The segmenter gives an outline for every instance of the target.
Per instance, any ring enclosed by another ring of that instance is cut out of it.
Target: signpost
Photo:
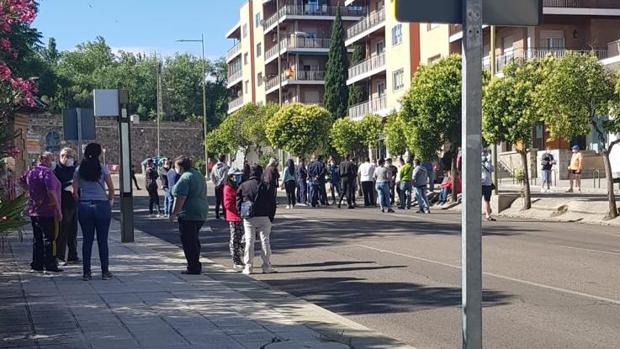
[[[63,110],[63,121],[64,139],[67,141],[76,141],[77,145],[78,160],[80,160],[83,152],[82,146],[84,140],[92,140],[96,139],[96,128],[93,109],[81,108],[72,108]]]
[[[120,152],[120,174],[119,178],[120,188],[121,233],[121,242],[134,242],[133,212],[133,201],[131,181],[131,162],[130,129],[130,119],[128,115],[127,108],[129,102],[128,97],[128,92],[125,90],[94,90],[94,96],[95,116],[114,116],[118,118],[119,128]]]
[[[463,56],[462,75],[462,117],[463,165],[462,254],[462,346],[465,349],[482,349],[482,312],[481,219],[481,113],[483,24],[506,25],[539,25],[542,18],[542,0],[409,0],[394,0],[395,17],[400,21],[443,23],[459,23],[463,25],[462,52]]]

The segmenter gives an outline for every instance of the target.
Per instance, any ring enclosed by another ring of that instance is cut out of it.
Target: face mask
[[[57,163],[56,161],[52,161],[50,165],[51,170],[52,169],[56,168],[57,164]]]
[[[175,168],[175,173],[180,175],[181,173],[181,171],[177,168]]]
[[[70,167],[74,166],[74,159],[69,158],[69,159],[66,160],[65,165],[66,167]]]
[[[240,175],[235,175],[234,177],[234,181],[236,184],[240,184],[242,180],[242,176]]]

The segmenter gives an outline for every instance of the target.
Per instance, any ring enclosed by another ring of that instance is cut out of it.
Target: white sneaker
[[[246,268],[245,266],[242,272],[245,275],[250,275],[252,274],[252,270],[251,268],[246,266]]]
[[[288,205],[287,204],[286,209],[291,209],[291,207],[292,206]]]
[[[275,269],[270,266],[263,266],[262,269],[264,274],[277,273],[277,271]]]
[[[233,269],[236,270],[242,270],[244,269],[244,265],[240,264],[233,264]]]

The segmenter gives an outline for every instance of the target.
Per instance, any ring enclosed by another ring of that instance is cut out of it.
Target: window
[[[257,85],[260,86],[262,85],[263,81],[263,76],[262,72],[261,72],[257,74]]]
[[[247,79],[245,82],[245,90],[244,88],[246,95],[249,91],[249,82]]]
[[[255,15],[255,27],[257,27],[258,28],[261,24],[261,14],[260,12]]]
[[[548,31],[541,31],[541,42],[540,47],[544,49],[554,50],[555,49],[565,49],[565,42],[564,35],[563,31],[554,31],[550,30]]]
[[[437,23],[427,23],[427,31],[430,31],[439,27],[439,24]]]
[[[242,32],[243,38],[247,37],[248,32],[248,28],[247,24],[244,24],[242,30]]]
[[[378,43],[377,41],[375,48],[376,46],[376,54],[379,55],[383,54],[385,50],[385,43],[383,41],[379,41]]]
[[[383,97],[385,94],[385,82],[381,81],[383,82],[378,82],[377,87],[377,94],[379,98]]]
[[[244,65],[247,65],[248,63],[248,53],[245,53],[244,56]]]
[[[401,68],[393,72],[393,90],[396,91],[401,89],[404,88],[404,69]]]
[[[258,43],[256,46],[256,56],[259,57],[262,55],[262,43]]]
[[[395,46],[401,43],[402,41],[402,24],[398,24],[392,28],[392,45]]]

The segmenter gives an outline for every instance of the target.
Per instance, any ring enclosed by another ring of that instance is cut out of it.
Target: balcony
[[[227,51],[226,57],[226,61],[227,63],[230,62],[230,61],[241,53],[241,42],[239,42]]]
[[[347,31],[346,44],[348,47],[360,39],[385,26],[385,7],[383,9],[373,12],[367,16],[351,27]]]
[[[242,74],[242,70],[240,70],[236,72],[229,72],[228,78],[228,82],[227,87],[229,88],[241,82],[243,73]]]
[[[620,3],[616,0],[543,0],[543,7],[556,8],[581,8],[604,9],[620,9]]]
[[[324,52],[329,52],[330,42],[331,42],[329,38],[310,38],[295,36],[281,40],[280,45],[281,54],[287,51],[291,51]],[[273,58],[278,57],[278,45],[276,45],[265,52],[266,64]]]
[[[265,34],[274,28],[278,21],[283,21],[288,18],[293,19],[307,19],[332,20],[335,18],[338,6],[329,6],[325,5],[321,6],[313,5],[285,5],[279,9],[277,13],[263,21],[263,27]],[[343,20],[359,20],[359,18],[365,15],[366,11],[365,7],[348,7],[340,6],[340,13]]]
[[[386,67],[385,54],[379,54],[381,55],[376,55],[350,68],[349,67],[347,84],[350,85],[356,82],[360,81],[378,73],[385,71]]]
[[[349,109],[349,117],[354,120],[362,119],[366,114],[381,114],[381,112],[385,112],[387,109],[387,102],[386,97],[384,94],[383,96],[376,98],[369,100],[371,101],[364,102],[354,106]]]
[[[511,62],[518,60],[532,60],[541,59],[549,55],[560,58],[567,54],[569,52],[588,53],[595,54],[600,61],[608,57],[608,49],[582,50],[560,49],[533,48],[531,49],[518,49],[506,54],[496,56],[496,72],[498,73],[502,72],[504,67]],[[490,62],[483,62],[483,66],[490,67]]]
[[[318,84],[324,84],[325,74],[325,70],[312,70],[308,71],[300,70],[290,70],[282,73],[281,76],[282,82],[282,86],[293,84],[307,85]],[[278,77],[276,76],[268,80],[267,80],[265,88],[267,94],[273,92],[277,90],[279,84]]]
[[[229,104],[228,109],[228,113],[232,113],[237,110],[244,104],[243,101],[243,96],[242,96],[240,97],[239,97],[230,101]]]

